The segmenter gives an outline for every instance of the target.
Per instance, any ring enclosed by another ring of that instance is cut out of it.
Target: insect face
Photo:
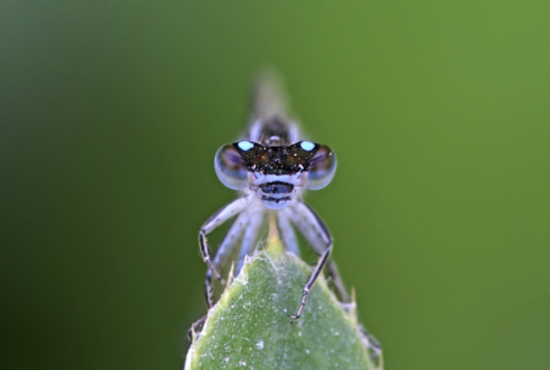
[[[329,147],[308,141],[302,141],[286,146],[275,146],[263,145],[247,140],[243,140],[238,142],[222,146],[218,151],[215,158],[215,164],[216,172],[221,182],[227,187],[237,190],[247,187],[256,193],[265,206],[270,209],[282,209],[289,205],[298,192],[304,188],[316,190],[323,188],[329,184],[333,177],[336,169],[336,157]]]

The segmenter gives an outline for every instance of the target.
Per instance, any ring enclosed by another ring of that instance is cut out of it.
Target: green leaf
[[[332,369],[360,370],[375,369],[372,353],[366,346],[368,339],[358,328],[354,303],[345,308],[338,302],[321,275],[309,293],[303,316],[291,326],[289,315],[295,314],[301,299],[303,286],[310,273],[310,267],[293,254],[284,252],[278,239],[272,236],[268,242],[267,248],[246,261],[238,277],[228,285],[217,304],[210,311],[201,333],[194,336],[194,342],[187,355],[185,370],[242,369],[272,370],[297,369],[303,370]]]

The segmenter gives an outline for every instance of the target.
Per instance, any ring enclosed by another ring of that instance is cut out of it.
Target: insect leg
[[[248,224],[245,229],[242,241],[239,257],[234,271],[235,277],[239,273],[241,269],[246,255],[251,253],[254,249],[255,245],[257,242],[257,236],[259,229],[261,225],[264,220],[264,212],[260,210],[256,212],[251,212],[249,215],[249,220]]]
[[[285,210],[285,213],[292,222],[297,228],[300,233],[302,233],[314,251],[318,254],[322,254],[327,244],[327,240],[333,240],[327,228],[319,217],[315,214],[313,210],[304,203],[300,203],[297,207],[304,208],[308,211],[297,212],[291,209]],[[333,260],[328,259],[326,266],[327,269],[340,300],[344,303],[350,303],[350,298],[341,278],[336,265]]]
[[[193,323],[189,330],[187,332],[187,337],[190,342],[192,342],[192,333],[201,325],[206,321],[207,315],[207,314],[203,316],[200,319]]]
[[[247,212],[241,212],[241,213],[234,222],[224,237],[217,250],[215,254],[213,264],[215,269],[219,271],[219,270],[225,262],[236,245],[238,240],[249,220]]]
[[[215,253],[214,259],[213,261],[214,271],[219,271],[235,246],[244,228],[248,221],[248,216],[246,212],[242,212],[233,223],[223,239]],[[207,271],[205,279],[205,295],[208,308],[213,305],[213,295],[211,282],[213,273],[210,267]]]
[[[296,240],[296,235],[292,226],[290,222],[289,217],[286,213],[282,212],[277,212],[277,220],[280,232],[283,245],[287,250],[293,253],[298,256],[300,256],[297,239]]]
[[[379,370],[383,369],[383,364],[382,347],[378,341],[373,335],[369,333],[363,325],[359,325],[359,330],[363,344],[367,349],[372,369]]]
[[[296,225],[308,240],[316,253],[320,254],[320,258],[302,292],[302,300],[296,315],[292,316],[291,324],[295,321],[299,319],[303,311],[307,299],[307,295],[314,284],[318,276],[328,261],[330,253],[332,249],[332,238],[329,231],[325,225],[312,209],[301,202],[298,202],[286,212],[291,218]],[[347,294],[334,264],[329,264],[331,275],[334,275],[336,287],[339,293],[343,298],[347,298]],[[322,245],[319,244],[319,238],[322,243]],[[318,238],[313,236],[318,234]]]
[[[241,212],[241,213],[234,222],[226,234],[215,254],[213,263],[214,267],[218,272],[220,269],[232,250],[235,246],[239,236],[247,223],[248,217],[247,213]],[[211,287],[212,270],[209,268],[206,273],[205,284],[206,301],[209,308],[213,305],[213,301]],[[192,333],[205,322],[207,315],[205,315],[193,323],[187,334],[189,341],[192,341]]]
[[[209,218],[202,226],[199,233],[199,243],[200,249],[203,259],[210,269],[207,273],[205,281],[205,289],[206,303],[209,310],[213,306],[212,297],[212,292],[211,275],[215,274],[222,284],[226,283],[214,266],[210,257],[210,250],[206,236],[226,221],[245,209],[248,203],[248,198],[240,198],[225,206]]]

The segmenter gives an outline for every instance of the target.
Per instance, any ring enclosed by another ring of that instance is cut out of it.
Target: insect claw
[[[298,315],[286,315],[293,320],[290,321],[290,325],[291,325],[301,317]]]

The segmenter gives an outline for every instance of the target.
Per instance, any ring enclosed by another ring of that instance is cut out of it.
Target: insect
[[[223,207],[203,224],[199,233],[199,242],[201,254],[208,267],[205,280],[205,293],[208,310],[213,306],[212,281],[213,276],[225,284],[219,270],[240,241],[240,249],[236,270],[240,270],[245,256],[253,253],[261,225],[271,216],[275,215],[278,230],[285,248],[299,256],[299,250],[295,229],[302,234],[319,257],[316,265],[302,291],[302,297],[295,314],[290,317],[292,323],[299,319],[303,312],[309,292],[322,270],[326,267],[338,294],[343,302],[350,301],[335,265],[329,258],[333,245],[332,237],[327,227],[314,211],[302,201],[301,196],[304,190],[318,190],[327,186],[334,177],[337,165],[336,155],[328,146],[301,139],[298,127],[294,121],[287,116],[286,105],[277,83],[270,74],[261,78],[253,91],[249,129],[241,140],[221,146],[215,156],[215,171],[222,184],[231,189],[240,190],[240,197]],[[208,235],[220,225],[236,217],[214,255],[209,250]]]

